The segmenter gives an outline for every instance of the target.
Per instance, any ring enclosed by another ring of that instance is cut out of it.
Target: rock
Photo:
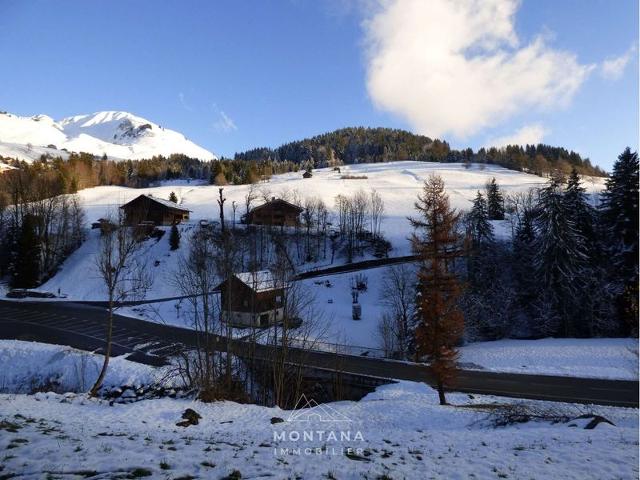
[[[183,412],[182,417],[185,420],[176,423],[177,426],[186,427],[193,425],[198,425],[199,421],[202,417],[194,409],[188,408]]]
[[[277,417],[272,417],[270,420],[271,424],[275,424],[284,422],[284,419]]]

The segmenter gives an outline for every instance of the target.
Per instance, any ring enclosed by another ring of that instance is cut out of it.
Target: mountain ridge
[[[148,158],[161,155],[167,156],[176,153],[203,160],[211,160],[218,159],[216,155],[191,141],[179,132],[163,127],[149,120],[126,111],[110,110],[72,116],[56,120],[45,114],[40,114],[29,117],[25,117],[6,112],[0,112],[0,156],[32,161],[44,155],[67,157],[69,152],[84,152],[100,156],[106,155],[112,159],[133,160]]]

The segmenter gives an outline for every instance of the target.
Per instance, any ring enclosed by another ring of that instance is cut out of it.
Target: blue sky
[[[103,110],[126,110],[181,132],[200,145],[224,156],[257,146],[272,146],[346,126],[389,126],[447,139],[455,148],[510,141],[539,141],[574,149],[608,170],[625,145],[638,149],[638,3],[633,0],[487,0],[456,11],[446,0],[272,1],[38,1],[0,0],[0,109],[21,115],[45,113],[55,118]]]

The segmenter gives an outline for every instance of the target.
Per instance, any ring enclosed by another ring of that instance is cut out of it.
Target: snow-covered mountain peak
[[[83,152],[123,159],[134,159],[149,158],[156,155],[168,156],[174,153],[180,153],[195,158],[208,160],[216,158],[214,154],[192,142],[179,132],[164,128],[153,122],[125,111],[101,111],[90,114],[72,116],[57,121],[46,115],[37,115],[30,117],[21,117],[10,114],[0,115],[0,155],[30,160],[37,158],[43,153],[56,154],[51,148],[70,151]],[[30,145],[27,150],[23,145]]]

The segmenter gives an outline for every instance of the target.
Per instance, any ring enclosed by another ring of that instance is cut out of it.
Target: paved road
[[[459,374],[455,390],[464,392],[579,403],[588,403],[634,407],[638,407],[638,382],[535,375],[511,374],[481,371],[461,370]],[[107,315],[105,310],[91,306],[56,302],[14,302],[0,301],[0,338],[16,338],[37,340],[68,345],[87,350],[96,350],[102,348]],[[148,322],[116,315],[114,323],[114,355],[126,354],[133,360],[151,364],[161,364],[167,356],[184,346],[194,346],[197,340],[195,333],[191,330]],[[432,382],[432,376],[427,366],[419,364],[290,349],[290,360],[307,366],[341,371],[363,376]],[[266,346],[256,346],[256,355],[268,361],[275,353],[273,348]],[[231,346],[235,353],[243,356],[248,344],[235,340]],[[226,344],[224,338],[214,338],[219,348],[224,349]]]

